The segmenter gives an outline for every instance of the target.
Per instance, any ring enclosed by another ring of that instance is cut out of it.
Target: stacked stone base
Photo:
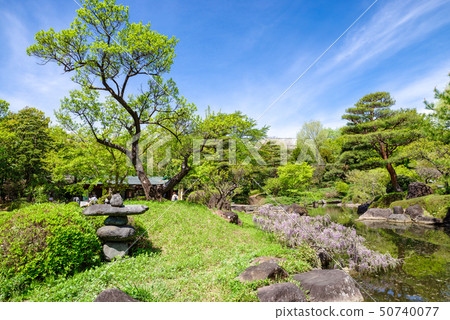
[[[102,204],[89,207],[82,211],[84,215],[91,216],[97,216],[104,215],[108,216],[104,222],[105,225],[97,230],[97,235],[103,243],[103,251],[106,260],[110,261],[117,257],[121,257],[129,252],[130,244],[135,238],[136,231],[133,226],[128,225],[128,215],[135,215],[144,213],[148,210],[148,206],[138,205],[131,205],[123,206],[123,202],[121,196],[117,194],[112,196],[110,204]]]

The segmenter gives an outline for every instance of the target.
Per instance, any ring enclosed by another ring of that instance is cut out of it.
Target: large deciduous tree
[[[179,96],[178,89],[172,80],[163,80],[162,76],[170,71],[174,56],[175,39],[160,34],[150,29],[150,24],[130,23],[128,6],[116,5],[115,0],[83,0],[81,8],[77,10],[77,16],[69,28],[57,32],[53,29],[38,32],[35,37],[36,42],[26,50],[29,55],[37,57],[44,63],[55,62],[63,68],[64,72],[72,74],[72,80],[81,86],[81,90],[74,90],[63,101],[57,116],[64,127],[75,132],[82,127],[88,127],[97,142],[107,147],[118,150],[129,158],[141,182],[147,199],[160,198],[164,191],[151,185],[140,156],[142,152],[141,140],[145,140],[146,127],[155,126],[164,128],[179,141],[184,134],[194,106],[187,103],[185,99]],[[186,158],[181,164],[180,170],[169,182],[167,189],[172,187],[182,179],[190,170]],[[117,137],[128,135],[127,143],[117,143]],[[174,121],[180,125],[174,126]]]
[[[354,108],[348,108],[342,118],[348,121],[347,125],[343,128],[343,132],[346,134],[347,142],[355,146],[362,146],[362,149],[355,148],[352,152],[367,152],[367,147],[374,149],[380,158],[378,164],[384,165],[389,173],[392,184],[397,192],[403,192],[397,181],[397,176],[394,168],[392,164],[396,161],[396,152],[400,146],[405,146],[416,140],[420,137],[420,131],[416,128],[423,118],[414,110],[407,109],[393,110],[391,108],[395,103],[388,92],[376,92],[363,97],[356,103]],[[362,159],[374,163],[375,158]]]
[[[0,149],[1,153],[0,160],[0,196],[8,195],[10,198],[19,197],[26,193],[31,201],[35,187],[45,183],[48,175],[43,160],[51,145],[51,140],[49,127],[50,119],[46,117],[42,111],[32,108],[27,107],[15,113],[10,112],[6,118],[0,122]]]

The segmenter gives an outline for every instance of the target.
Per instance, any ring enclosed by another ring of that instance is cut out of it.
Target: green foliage
[[[370,207],[373,208],[389,208],[391,204],[391,203],[405,199],[406,195],[406,193],[397,193],[393,192],[395,193],[389,193],[380,197],[380,198],[373,203],[372,203]]]
[[[423,120],[421,115],[417,114],[416,110],[401,109],[395,111],[390,109],[395,103],[388,92],[379,92],[365,95],[356,103],[354,108],[347,109],[346,114],[341,117],[349,122],[343,129],[348,143],[353,145],[353,158],[357,152],[361,157],[356,161],[369,164],[371,166],[385,166],[390,174],[392,183],[396,191],[402,191],[396,180],[396,174],[392,164],[399,160],[397,150],[399,147],[407,145],[416,140],[422,135],[419,126]],[[374,150],[378,156],[375,159],[372,155]]]
[[[340,195],[345,196],[348,192],[350,188],[350,186],[346,183],[342,181],[336,181],[334,185],[336,190]]]
[[[23,276],[29,280],[40,279],[51,276],[72,274],[99,263],[100,257],[100,244],[92,226],[81,213],[80,208],[76,209],[72,206],[49,204],[40,204],[31,206],[15,212],[0,228],[0,242],[2,246],[0,268],[3,275],[8,277]]]
[[[434,194],[430,195],[406,200],[396,201],[390,204],[391,208],[395,206],[400,206],[405,209],[410,206],[418,204],[427,212],[433,216],[433,217],[442,218],[446,216],[447,212],[450,207],[450,195],[439,195]]]
[[[268,193],[273,196],[277,196],[279,194],[283,187],[279,178],[271,178],[266,181],[266,183],[265,188]]]
[[[5,101],[0,99],[0,121],[2,121],[7,115],[9,111],[9,103]]]
[[[29,200],[31,200],[36,187],[45,184],[47,180],[47,172],[43,163],[43,159],[51,146],[50,130],[49,125],[50,119],[46,117],[43,112],[33,108],[27,107],[15,113],[10,113],[0,124],[0,197],[9,196],[10,200],[27,195]]]
[[[386,185],[389,180],[389,177],[386,171],[380,168],[366,171],[352,170],[347,175],[347,181],[351,183],[350,189],[346,197],[346,198],[351,200],[354,203],[362,203],[367,201],[372,200],[381,195],[385,194]]]
[[[399,185],[402,189],[406,191],[408,189],[408,185],[413,182],[415,182],[418,180],[416,179],[408,176],[402,175],[397,175],[397,181]],[[390,180],[386,186],[386,193],[391,193],[395,192],[395,189]]]
[[[427,167],[434,169],[441,176],[438,179],[442,181],[445,186],[446,193],[450,193],[450,145],[439,141],[435,141],[427,139],[422,139],[401,150],[404,156],[419,160]]]
[[[284,190],[289,193],[289,190],[304,190],[309,183],[313,175],[314,169],[306,163],[304,162],[300,164],[288,164],[284,166],[280,166],[278,169],[278,176],[281,184]]]
[[[425,101],[426,107],[427,109],[433,111],[426,117],[429,121],[426,130],[429,136],[434,140],[440,141],[445,144],[450,144],[450,84],[441,92],[435,88],[435,99],[437,99],[437,103],[429,103]]]
[[[152,30],[150,24],[134,23],[129,21],[129,12],[128,7],[116,4],[114,0],[84,0],[77,12],[77,16],[69,28],[57,32],[51,28],[47,31],[39,31],[35,36],[36,43],[27,48],[28,55],[37,57],[44,63],[53,62],[64,69],[81,88],[70,92],[69,97],[62,99],[61,108],[55,115],[64,128],[75,133],[86,127],[95,141],[128,157],[141,180],[147,199],[151,197],[152,188],[156,197],[161,199],[161,191],[149,184],[141,155],[149,146],[149,142],[154,140],[154,134],[166,133],[177,143],[182,144],[188,134],[192,133],[195,120],[192,114],[196,106],[189,104],[180,94],[173,79],[164,80],[163,75],[169,72],[175,55],[174,50],[177,40],[160,34]],[[183,160],[177,180],[165,187],[169,190],[185,176],[189,170],[188,162],[189,152]],[[139,88],[139,79],[143,80],[140,93],[131,94],[127,91],[131,82]],[[108,94],[100,99],[100,92]]]

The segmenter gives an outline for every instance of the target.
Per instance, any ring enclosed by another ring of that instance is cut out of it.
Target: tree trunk
[[[386,166],[387,169],[389,173],[391,178],[391,182],[393,186],[395,191],[398,192],[403,192],[403,191],[399,185],[397,180],[397,176],[395,171],[392,165],[393,164],[388,163]]]
[[[145,195],[147,201],[151,200],[151,192],[152,186],[148,177],[144,169],[143,165],[141,161],[138,157],[136,157],[135,162],[135,169],[138,177],[142,185]]]

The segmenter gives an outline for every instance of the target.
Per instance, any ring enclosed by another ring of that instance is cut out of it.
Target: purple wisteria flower
[[[316,249],[322,248],[332,257],[335,263],[335,267],[345,267],[362,272],[369,272],[381,270],[385,270],[396,267],[400,261],[388,254],[382,254],[364,246],[365,239],[357,234],[356,230],[331,221],[330,217],[326,215],[313,217],[307,216],[300,216],[296,214],[289,214],[280,210],[272,210],[263,206],[253,218],[254,224],[263,231],[274,233],[281,241],[292,247],[299,246],[305,243]]]

